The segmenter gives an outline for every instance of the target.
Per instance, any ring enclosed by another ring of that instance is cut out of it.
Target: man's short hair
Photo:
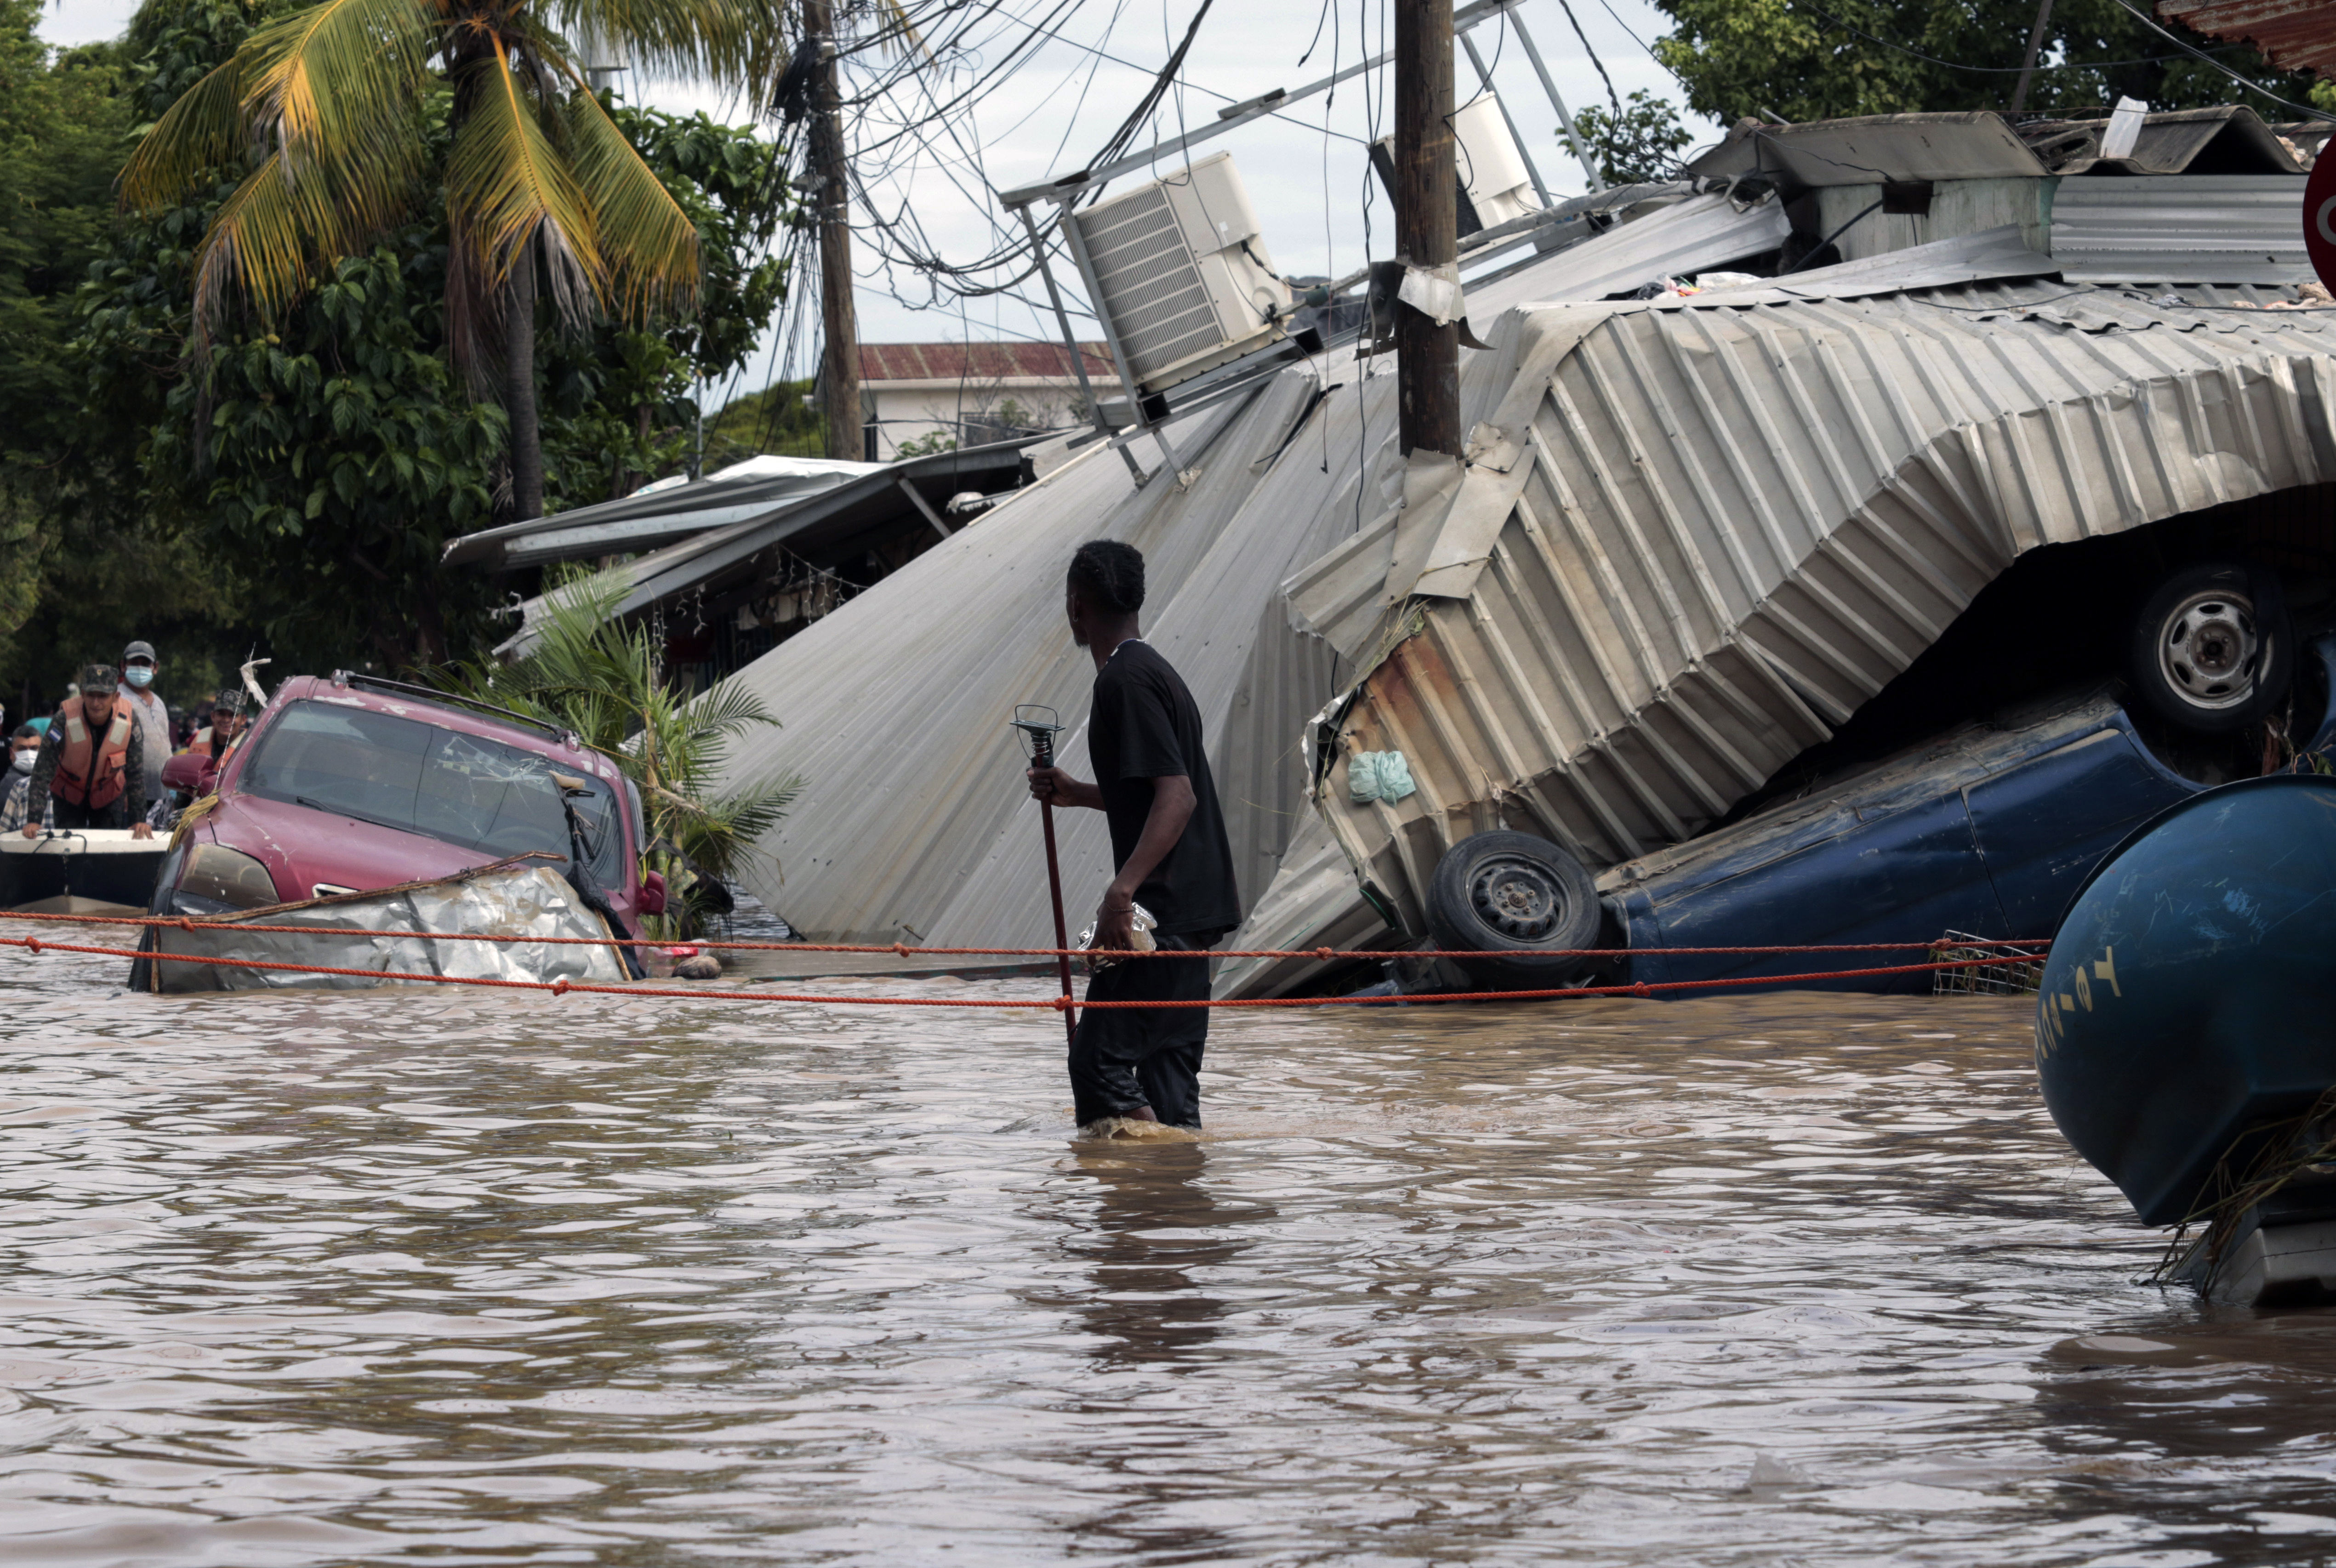
[[[12,732],[12,739],[41,739],[41,732],[28,722],[18,725]]]
[[[1141,609],[1145,593],[1144,556],[1134,547],[1118,541],[1098,540],[1081,545],[1072,558],[1067,579],[1074,591],[1095,608],[1117,615],[1131,615]]]

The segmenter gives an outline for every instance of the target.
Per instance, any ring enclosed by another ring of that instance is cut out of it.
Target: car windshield
[[[535,753],[416,720],[315,700],[293,703],[268,726],[241,780],[242,788],[266,798],[322,809],[501,857],[538,851],[555,852],[565,869],[570,839],[552,764]],[[603,887],[622,886],[622,838],[618,810],[608,785],[580,773],[562,774],[589,791],[572,801],[586,840],[589,866]]]

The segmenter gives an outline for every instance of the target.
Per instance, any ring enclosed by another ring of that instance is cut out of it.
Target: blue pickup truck
[[[1446,943],[1486,950],[1462,964],[1477,981],[1509,987],[1744,979],[1923,960],[1923,955],[1689,955],[1676,949],[1930,941],[1952,931],[1989,939],[2049,938],[2068,902],[2097,862],[2131,830],[2163,808],[2213,786],[2174,771],[2151,749],[2112,686],[1979,725],[1969,725],[1693,840],[1607,869],[1594,880],[1558,846],[1518,833],[1485,833],[1455,847],[1439,871]],[[2336,636],[2311,644],[2307,666],[2328,678],[2297,685],[2297,726],[2306,755],[2336,745]],[[1615,957],[1592,966],[1534,956],[1534,947],[1578,948],[1588,919],[1597,920]],[[1928,990],[1930,973],[1825,983],[1835,989]],[[2309,732],[2302,717],[2305,690],[2330,692]]]

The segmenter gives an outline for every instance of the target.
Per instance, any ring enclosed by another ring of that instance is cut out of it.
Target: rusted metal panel
[[[2161,18],[2181,24],[2208,37],[2241,41],[2253,47],[2279,70],[2291,72],[2312,71],[2327,79],[2336,79],[2336,8],[2324,0],[2162,0],[2156,10]]]

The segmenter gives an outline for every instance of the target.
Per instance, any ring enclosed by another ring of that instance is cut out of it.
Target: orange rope
[[[1638,983],[1627,986],[1365,997],[1248,998],[1198,1001],[1111,1000],[1077,1003],[1061,995],[1034,1000],[838,996],[696,989],[431,975],[185,954],[151,953],[109,946],[42,941],[39,938],[0,938],[0,947],[25,948],[34,955],[55,952],[359,978],[378,980],[547,991],[558,996],[574,992],[706,1000],[988,1009],[1061,1010],[1070,1008],[1119,1009],[1216,1008],[1291,1008],[1460,1001],[1541,999],[1591,996],[1648,997],[1660,992],[1749,985],[1776,985],[1875,977],[2032,961],[2032,955],[1772,977]]]
[[[477,932],[360,932],[347,928],[249,923],[221,918],[88,915],[0,911],[0,920],[293,934],[365,934],[430,940],[646,948],[681,946],[720,950],[761,950],[798,953],[889,954],[900,957],[995,956],[1043,958],[1094,956],[1091,949],[912,947],[906,944],[834,944],[706,940],[658,941],[638,939],[532,936]],[[1213,959],[1296,958],[1326,960],[1339,959],[1477,959],[1508,956],[1528,959],[1626,957],[1630,949],[1536,950],[1508,955],[1469,950],[1355,950],[1321,947],[1309,950],[1237,950],[1116,951],[1114,959],[1205,956]],[[1681,947],[1643,950],[1679,955],[1718,955],[1925,950],[1948,944],[1937,938],[1921,941],[1724,947]],[[1978,946],[2049,947],[2049,939],[1989,939]]]

